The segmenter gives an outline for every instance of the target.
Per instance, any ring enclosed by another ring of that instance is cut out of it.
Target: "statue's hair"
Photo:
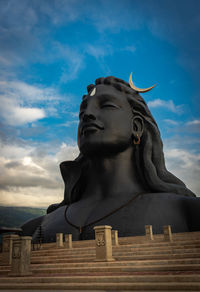
[[[124,93],[132,109],[133,114],[142,117],[144,124],[144,130],[141,139],[140,145],[136,145],[134,153],[135,153],[134,161],[141,181],[146,188],[152,192],[173,193],[180,195],[195,197],[195,195],[192,191],[188,189],[182,181],[166,169],[163,149],[163,145],[158,127],[146,103],[137,91],[133,90],[128,83],[120,79],[111,76],[104,78],[99,78],[95,81],[95,85],[92,84],[87,87],[88,93],[97,85],[102,84],[112,86],[121,92]],[[79,164],[79,174],[77,175],[75,181],[73,177],[74,184],[70,182],[70,190],[66,189],[68,184],[64,173],[64,161],[61,165],[61,172],[66,185],[65,192],[65,204],[68,204],[77,201],[80,197],[83,190],[85,173],[87,172],[88,162],[86,158],[81,153],[75,161]],[[88,95],[84,95],[83,99],[87,96]],[[82,170],[80,173],[80,167]]]

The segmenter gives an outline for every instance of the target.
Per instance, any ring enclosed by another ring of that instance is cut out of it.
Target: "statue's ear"
[[[143,133],[144,127],[144,123],[142,117],[141,117],[138,115],[137,115],[133,117],[133,129],[132,127],[133,136],[136,137],[138,136],[141,137]]]

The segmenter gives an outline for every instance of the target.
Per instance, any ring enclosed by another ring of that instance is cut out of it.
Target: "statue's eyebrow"
[[[103,95],[99,95],[98,98],[100,102],[100,103],[108,101],[112,101],[112,102],[117,104],[120,108],[121,106],[120,101],[118,100],[114,97],[112,96],[114,95],[106,94],[101,94]],[[88,99],[86,98],[84,99],[83,99],[80,105],[80,111],[85,109],[86,108],[88,103]]]
[[[114,97],[112,96],[114,95],[107,94],[103,94],[99,96],[100,103],[101,102],[112,101],[112,102],[117,104],[117,105],[121,107],[120,101],[118,100]]]
[[[103,94],[99,96],[99,98],[104,99],[109,99],[107,98],[113,99],[113,96],[109,94]]]

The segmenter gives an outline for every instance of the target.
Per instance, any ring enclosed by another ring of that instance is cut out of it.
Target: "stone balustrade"
[[[2,244],[2,263],[7,265],[11,265],[12,261],[12,252],[13,240],[14,240],[20,237],[18,236],[20,235],[12,234],[5,234],[7,235],[3,235]]]

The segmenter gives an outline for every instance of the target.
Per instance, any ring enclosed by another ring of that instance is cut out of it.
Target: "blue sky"
[[[198,0],[186,1],[182,0],[148,1],[109,0],[105,1],[73,0],[19,0],[0,0],[0,146],[0,205],[45,207],[52,203],[61,201],[63,196],[63,184],[59,171],[59,163],[64,160],[73,159],[79,154],[76,144],[79,104],[88,84],[94,83],[97,77],[113,75],[127,81],[132,71],[135,85],[142,88],[157,84],[153,90],[143,95],[160,128],[163,139],[167,168],[184,181],[190,189],[200,195],[199,177],[200,173],[200,125],[199,100],[200,84],[199,80],[200,64],[200,42],[199,38],[200,22],[200,4]]]

